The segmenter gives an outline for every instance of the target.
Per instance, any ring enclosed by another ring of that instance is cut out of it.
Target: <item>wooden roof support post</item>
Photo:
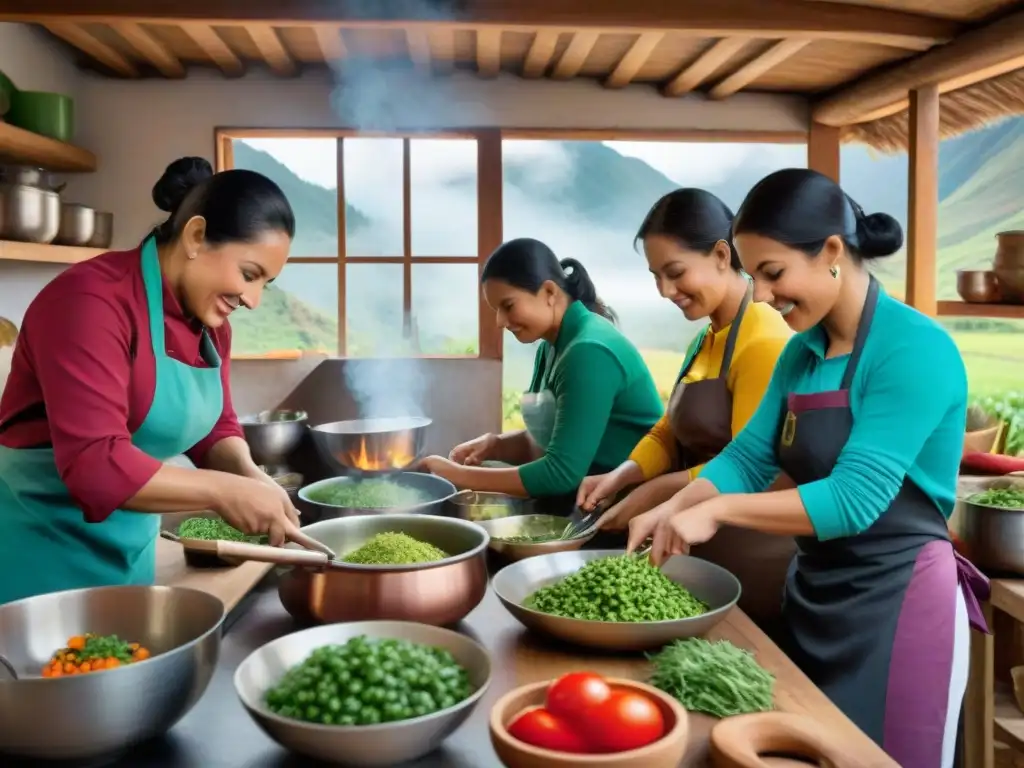
[[[808,157],[807,164],[809,169],[817,171],[827,176],[836,182],[840,182],[840,128],[812,122],[810,128],[808,136]]]
[[[939,87],[934,84],[910,92],[909,136],[909,168],[908,222],[905,301],[926,314],[934,316],[937,310],[936,286],[937,280],[936,270],[939,156]]]
[[[485,261],[495,249],[503,243],[502,135],[499,129],[486,129],[477,133],[478,235],[479,269],[482,273]],[[479,327],[480,331],[479,346],[480,357],[501,360],[503,355],[503,331],[495,321],[495,315],[486,302],[481,292],[479,300]],[[501,403],[499,391],[495,401]]]

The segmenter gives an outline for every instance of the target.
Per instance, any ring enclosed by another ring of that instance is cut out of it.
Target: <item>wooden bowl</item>
[[[520,712],[529,707],[543,705],[547,690],[553,681],[541,682],[514,689],[501,698],[491,710],[489,727],[492,744],[505,768],[571,768],[597,766],[604,768],[677,768],[685,754],[688,743],[688,714],[679,702],[660,690],[639,682],[616,678],[607,678],[608,683],[616,690],[627,690],[645,695],[658,705],[665,719],[667,733],[662,739],[639,749],[607,754],[581,754],[563,753],[531,746],[512,737],[506,728]]]
[[[711,763],[715,768],[769,768],[775,761],[769,762],[769,756],[783,754],[811,765],[831,766],[835,768],[883,768],[875,764],[870,766],[819,723],[805,716],[791,713],[770,712],[730,717],[719,721],[712,729],[709,740]]]

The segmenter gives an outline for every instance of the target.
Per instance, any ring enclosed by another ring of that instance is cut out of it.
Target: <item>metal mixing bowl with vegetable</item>
[[[487,651],[474,640],[459,632],[406,622],[373,621],[329,625],[285,635],[255,651],[239,666],[233,682],[245,709],[265,733],[287,749],[331,764],[367,767],[403,764],[430,752],[466,720],[489,686],[492,666]]]
[[[416,512],[430,514],[441,513],[445,501],[455,495],[456,489],[449,481],[431,474],[407,472],[397,472],[379,476],[345,476],[326,479],[309,485],[301,489],[298,494],[299,499],[315,508],[323,517]]]
[[[994,572],[1024,575],[1024,478],[1001,477],[970,484],[969,490],[960,498],[950,522],[951,529],[960,542],[958,549],[979,568]]]
[[[553,515],[532,514],[477,521],[491,536],[490,548],[512,562],[544,554],[578,550],[596,535],[596,529],[583,531],[583,535],[576,534],[576,524],[564,517]]]
[[[691,556],[675,556],[657,570],[644,556],[626,555],[620,550],[590,550],[543,555],[519,561],[502,569],[491,581],[495,594],[510,613],[529,629],[577,644],[612,650],[645,650],[665,645],[675,639],[704,635],[728,614],[739,598],[741,589],[737,578],[721,567]]]

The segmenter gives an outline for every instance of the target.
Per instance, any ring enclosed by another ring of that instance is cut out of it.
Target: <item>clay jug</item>
[[[993,264],[995,270],[1007,269],[1011,270],[1018,269],[1024,270],[1024,230],[1012,230],[998,233],[996,237],[998,243]]]

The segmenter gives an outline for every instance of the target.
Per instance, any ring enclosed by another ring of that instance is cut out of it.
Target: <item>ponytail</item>
[[[579,301],[590,311],[604,317],[613,323],[617,323],[617,316],[613,310],[599,298],[594,284],[585,268],[578,260],[571,258],[564,258],[559,263],[565,276],[565,289],[570,298]]]

